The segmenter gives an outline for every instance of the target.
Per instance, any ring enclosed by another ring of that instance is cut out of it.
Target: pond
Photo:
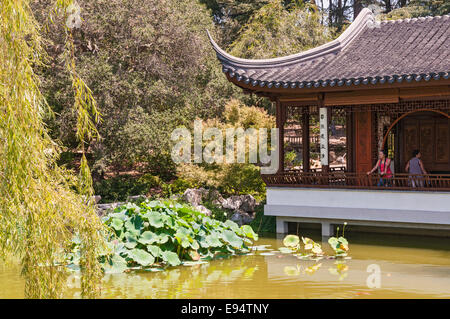
[[[281,239],[268,235],[262,236],[257,243],[259,250],[248,255],[216,260],[203,264],[173,267],[164,272],[137,272],[125,274],[109,274],[104,277],[103,298],[279,298],[450,298],[450,238],[398,236],[381,234],[371,234],[345,233],[350,243],[349,259],[336,260],[330,259],[323,259],[316,261],[301,260],[294,256],[280,253],[276,250],[283,245]],[[1,266],[0,271],[0,298],[23,298],[23,281],[20,277],[18,269]],[[68,284],[71,289],[67,297],[79,297],[78,278],[76,273],[69,277]],[[321,238],[314,234],[305,234],[320,242]]]

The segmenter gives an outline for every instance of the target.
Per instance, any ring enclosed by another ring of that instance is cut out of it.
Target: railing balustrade
[[[336,169],[329,172],[315,171],[306,172],[296,171],[291,171],[270,175],[261,175],[267,186],[286,187],[311,187],[334,188],[349,188],[372,189],[393,189],[410,190],[433,191],[450,191],[450,174],[438,174],[412,175],[405,173],[399,173],[393,174],[392,178],[384,178],[383,180],[379,174],[371,174],[348,172]]]

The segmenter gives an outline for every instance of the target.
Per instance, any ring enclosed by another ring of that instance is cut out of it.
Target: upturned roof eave
[[[207,33],[214,50],[216,51],[217,57],[221,62],[239,68],[264,68],[275,67],[308,61],[312,59],[316,59],[331,53],[335,53],[339,52],[345,48],[367,25],[376,22],[373,14],[369,9],[364,8],[353,22],[337,39],[314,48],[298,53],[282,57],[266,59],[245,59],[236,57],[224,51],[213,39],[208,30]]]

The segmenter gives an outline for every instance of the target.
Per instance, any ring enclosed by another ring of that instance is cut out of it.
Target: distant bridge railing
[[[435,174],[413,175],[402,173],[396,173],[390,178],[383,178],[378,174],[374,174],[368,175],[364,173],[345,172],[343,169],[329,172],[305,172],[293,171],[268,175],[262,175],[263,180],[267,186],[278,187],[307,187],[330,188],[378,189],[385,189],[435,191],[450,191],[450,174]]]

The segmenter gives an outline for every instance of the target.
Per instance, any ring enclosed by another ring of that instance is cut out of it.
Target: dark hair
[[[388,152],[387,151],[383,149],[384,150],[380,150],[380,152],[382,152],[386,158],[388,156]]]
[[[419,155],[420,151],[416,149],[417,150],[413,150],[412,155],[414,157],[416,157],[418,153]]]

